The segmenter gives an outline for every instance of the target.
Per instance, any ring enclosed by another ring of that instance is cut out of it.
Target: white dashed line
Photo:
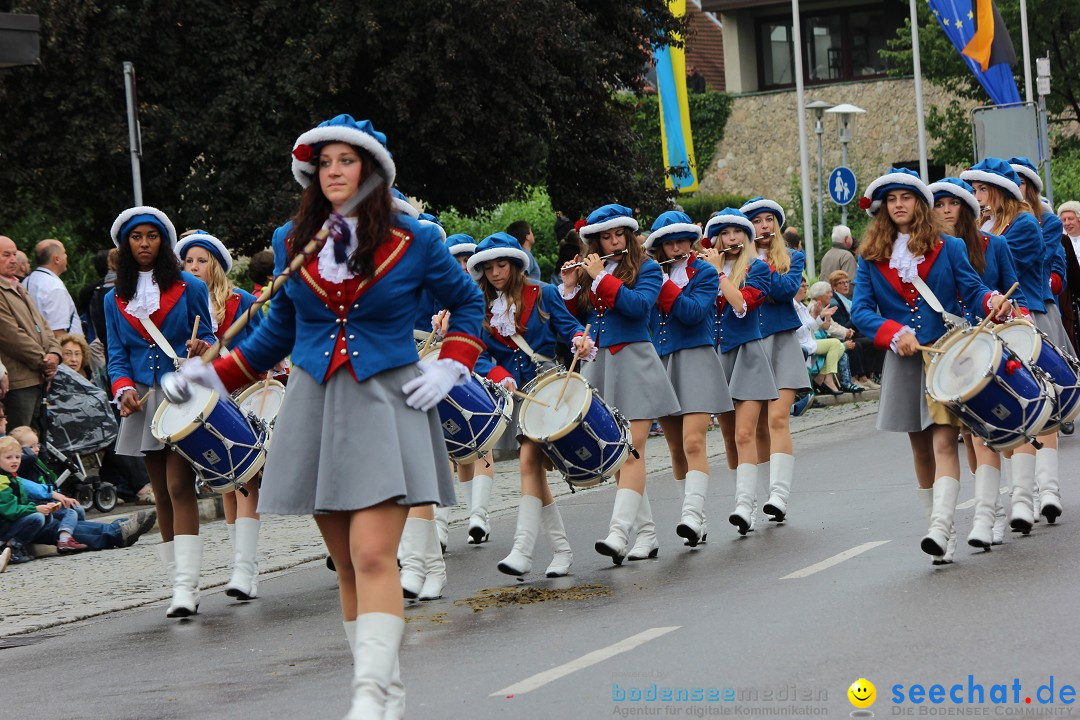
[[[804,578],[832,567],[842,562],[881,545],[891,542],[887,540],[885,541],[874,541],[865,543],[840,553],[820,562],[814,564],[790,574],[780,578],[781,580],[790,579],[797,579]]]

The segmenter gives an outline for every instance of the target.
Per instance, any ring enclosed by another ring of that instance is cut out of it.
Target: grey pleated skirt
[[[947,410],[946,406],[929,398],[926,392],[926,366],[923,352],[906,358],[890,351],[885,353],[880,395],[878,416],[876,425],[879,430],[893,432],[916,432],[927,429],[934,424],[962,427],[960,420]]]
[[[773,371],[775,385],[779,389],[792,389],[797,390],[810,388],[809,375],[804,355],[795,330],[790,330],[775,333],[764,338],[763,343]]]
[[[141,411],[121,419],[114,452],[118,455],[140,457],[145,453],[164,449],[165,445],[156,439],[150,432],[150,425],[158,408],[164,399],[164,395],[158,386],[154,386]],[[136,383],[136,388],[139,398],[143,397],[151,388],[140,383]]]
[[[758,339],[743,344],[727,352],[720,353],[719,357],[729,389],[730,395],[735,401],[753,400],[766,401],[778,399],[778,390],[775,383],[771,366],[763,341]]]
[[[1035,326],[1048,336],[1053,344],[1065,352],[1075,356],[1076,352],[1065,331],[1057,305],[1053,303],[1045,303],[1046,312],[1031,311],[1031,315]]]
[[[712,345],[680,350],[660,358],[663,364],[681,407],[679,415],[698,413],[720,414],[733,411],[733,403],[731,397],[719,358]]]
[[[286,515],[308,515],[368,508],[391,499],[407,506],[433,504],[451,507],[455,502],[454,483],[437,409],[426,413],[407,407],[401,387],[421,374],[416,364],[388,370],[358,383],[348,371],[340,370],[322,386],[301,367],[294,366],[277,420],[261,484],[258,512]]]
[[[627,345],[614,354],[605,348],[600,348],[594,361],[581,364],[579,371],[592,386],[598,390],[605,401],[616,409],[628,420],[650,420],[680,413],[680,406],[674,390],[667,379],[667,374],[651,342],[635,342]]]

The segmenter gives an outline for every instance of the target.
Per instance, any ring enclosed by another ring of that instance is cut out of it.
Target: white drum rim
[[[1043,338],[1042,334],[1034,324],[1024,319],[1014,319],[993,328],[992,332],[1000,337],[1007,346],[1009,343],[1008,339],[1004,337],[1002,333],[1008,329],[1017,327],[1021,327],[1026,330],[1030,330],[1034,340],[1030,357],[1026,358],[1020,358],[1032,364],[1036,364],[1040,356],[1043,343]]]
[[[926,391],[935,401],[947,405],[966,402],[984,390],[994,377],[994,368],[1000,362],[1002,350],[999,337],[999,342],[994,343],[994,351],[981,379],[963,395],[944,398],[934,391],[934,380],[947,351],[961,340],[966,343],[970,338],[970,333],[965,333],[958,334],[944,343],[940,348],[943,353],[936,354],[926,371],[926,380],[925,387]]]
[[[216,406],[220,396],[216,390],[211,389],[207,402],[196,415],[194,420],[171,435],[165,436],[158,433],[160,422],[168,408],[174,406],[167,399],[163,399],[151,422],[150,429],[151,433],[157,440],[170,445],[187,437],[201,424],[196,420],[201,417],[205,419]]]
[[[236,397],[234,401],[238,408],[243,409],[243,405],[246,399],[258,391],[271,388],[275,389],[280,388],[280,393],[283,399],[286,390],[286,386],[277,380],[269,379],[253,384],[247,388]],[[274,415],[275,419],[277,415],[275,411]]]
[[[591,480],[584,482],[579,481],[566,477],[566,482],[578,489],[588,489],[599,485],[612,479],[621,468],[629,456],[629,446],[624,443],[621,450],[620,455],[608,474],[597,476]]]
[[[557,380],[562,381],[566,380],[567,375],[581,382],[586,389],[581,407],[573,414],[567,424],[553,433],[542,437],[537,437],[528,433],[524,425],[527,410],[533,402],[527,398],[522,398],[522,403],[519,415],[519,423],[522,434],[529,439],[538,443],[558,440],[565,436],[578,426],[584,418],[585,413],[593,398],[593,389],[582,375],[575,373],[557,373],[545,378],[530,389],[533,394]]]

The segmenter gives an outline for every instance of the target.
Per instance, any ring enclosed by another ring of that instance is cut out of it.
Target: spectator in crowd
[[[811,302],[808,310],[812,317],[821,321],[820,329],[821,333],[840,341],[845,351],[838,364],[839,387],[845,392],[859,393],[864,391],[866,387],[853,382],[852,374],[852,353],[856,351],[856,345],[854,341],[855,331],[839,323],[835,317],[842,307],[833,302],[834,296],[831,286],[826,282],[818,282],[809,287]]]
[[[20,282],[29,275],[31,271],[30,264],[28,257],[23,251],[20,250],[16,252],[17,264],[16,270],[13,274]]]
[[[0,361],[0,401],[2,401],[9,388],[9,381],[6,367]]]
[[[524,220],[517,220],[509,225],[506,230],[506,233],[512,236],[517,240],[528,257],[528,266],[526,269],[526,274],[528,278],[535,282],[541,282],[539,266],[532,253],[531,250],[535,242],[535,237],[532,229],[529,223]]]
[[[575,230],[574,222],[567,217],[562,211],[556,211],[556,218],[554,226],[556,244],[562,244],[570,232]]]
[[[818,338],[818,332],[829,317],[813,316],[804,303],[807,293],[807,284],[804,278],[793,302],[802,324],[797,330],[797,335],[804,352],[808,359],[808,366],[812,368],[814,356],[822,356],[823,364],[819,372],[813,375],[812,381],[815,393],[834,396],[843,394],[837,375],[839,362],[844,354],[844,344],[834,337]]]
[[[38,436],[33,429],[27,426],[17,426],[10,429],[9,436],[16,439],[20,443],[22,455],[22,460],[18,469],[19,477],[36,482],[47,484],[51,479],[38,461],[38,455],[40,451],[40,444]]]
[[[848,274],[849,279],[854,277],[857,264],[856,259],[851,249],[854,242],[850,229],[843,225],[836,225],[832,231],[832,247],[822,256],[819,267],[820,277],[827,280],[834,271],[841,270]],[[850,299],[852,290],[849,282],[845,295]]]
[[[782,233],[785,243],[789,249],[802,251],[802,239],[797,227],[789,226]]]
[[[690,94],[704,94],[706,91],[706,80],[704,76],[694,64],[688,67],[686,83],[687,89]]]
[[[274,256],[272,250],[263,250],[256,253],[251,257],[247,270],[248,277],[253,281],[253,294],[258,297],[264,286],[272,282],[274,266]]]
[[[85,339],[81,336],[73,334],[63,334],[59,339],[61,350],[62,362],[88,380],[92,380],[90,349]]]
[[[7,435],[8,422],[5,410],[2,403],[0,403],[0,437],[3,437]]]
[[[59,240],[47,239],[39,242],[35,248],[35,258],[37,266],[22,282],[49,327],[57,337],[66,333],[85,334],[74,301],[60,277],[67,271],[68,259],[65,247]]]
[[[44,383],[52,378],[61,360],[61,350],[56,337],[47,329],[47,325],[25,289],[14,276],[17,269],[16,246],[10,238],[0,235],[0,362],[6,367],[9,379],[9,388],[4,400],[11,424],[38,427]]]
[[[1063,225],[1062,245],[1065,253],[1066,267],[1065,287],[1059,299],[1059,303],[1063,324],[1075,350],[1080,353],[1080,202],[1068,201],[1061,204],[1058,208],[1057,214]]]
[[[91,343],[97,336],[90,316],[91,306],[94,296],[104,284],[104,279],[109,272],[108,259],[110,250],[103,249],[95,253],[92,260],[98,279],[88,283],[81,288],[76,299],[76,307],[81,319],[87,342]]]
[[[832,319],[842,326],[853,329],[853,335],[845,340],[849,349],[847,354],[850,359],[852,373],[857,384],[870,389],[877,389],[881,386],[873,379],[880,376],[884,361],[884,351],[875,346],[872,338],[867,337],[855,329],[850,317],[851,302],[850,297],[851,278],[844,270],[836,270],[828,276],[828,281],[833,291],[830,304],[838,307]]]

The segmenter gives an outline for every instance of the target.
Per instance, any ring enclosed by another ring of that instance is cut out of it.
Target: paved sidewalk
[[[0,577],[0,636],[31,632],[124,609],[158,603],[164,620],[165,602],[172,595],[154,547],[161,538],[152,532],[131,548],[44,558],[22,565],[12,565]],[[259,565],[262,576],[312,561],[322,561],[326,553],[312,518],[268,516],[263,521],[259,551]],[[231,550],[224,521],[219,520],[203,523],[204,553],[200,579],[203,591],[224,585],[232,572]],[[877,414],[877,399],[859,401],[836,404],[829,399],[791,422],[794,434]],[[515,512],[519,496],[519,481],[516,463],[502,462],[497,465],[491,508],[491,513]],[[665,439],[656,436],[647,442],[649,476],[671,472]],[[463,500],[451,513],[451,546],[460,545],[466,513]],[[724,455],[722,437],[717,429],[708,435],[709,461],[718,465]],[[568,486],[553,472],[548,475],[556,496],[569,494]],[[584,492],[611,492],[608,484]]]

